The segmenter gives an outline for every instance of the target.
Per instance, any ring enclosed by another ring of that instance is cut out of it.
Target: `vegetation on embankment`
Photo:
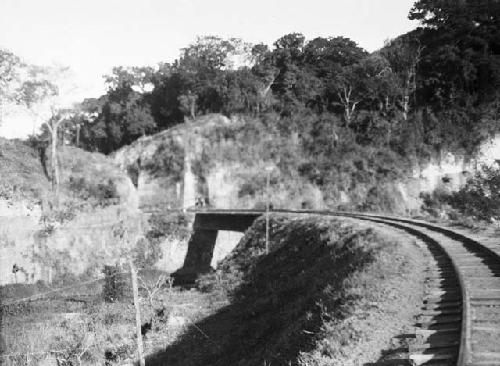
[[[111,159],[99,153],[91,153],[71,146],[60,146],[58,156],[60,167],[61,188],[60,193],[60,202],[64,203],[71,200],[74,205],[82,206],[86,204],[91,205],[106,205],[107,199],[125,200],[130,194],[128,177],[115,166]],[[40,204],[43,200],[51,201],[51,190],[50,163],[46,146],[35,141],[7,140],[0,137],[0,199],[12,203],[16,203],[24,199],[29,201],[33,204]]]
[[[306,35],[295,33],[286,34],[276,40],[271,47],[265,44],[251,44],[240,39],[205,36],[181,49],[180,56],[175,62],[162,63],[157,67],[116,67],[106,79],[110,89],[98,99],[86,99],[80,108],[88,114],[74,118],[82,126],[81,143],[88,149],[110,153],[142,136],[160,131],[201,115],[210,113],[256,115],[273,112],[284,118],[311,113],[317,116],[330,113],[332,125],[347,127],[356,137],[357,142],[377,148],[384,147],[413,156],[421,157],[430,153],[450,150],[470,154],[489,133],[498,129],[498,88],[500,84],[500,67],[498,63],[500,22],[500,4],[487,0],[463,1],[459,4],[434,0],[417,0],[407,16],[420,22],[418,28],[389,41],[379,50],[369,53],[344,35],[306,39]],[[145,85],[153,86],[147,91]]]
[[[20,295],[27,296],[40,292],[50,292],[43,299],[12,305],[0,306],[0,329],[2,337],[0,343],[0,364],[21,366],[62,364],[68,366],[120,365],[131,364],[137,356],[135,317],[131,285],[128,275],[123,275],[124,296],[113,302],[105,302],[104,280],[55,292],[41,285],[36,286],[16,285],[0,288],[1,299],[6,302]],[[160,289],[157,282],[163,273],[156,271],[139,271],[140,283],[141,310],[144,338],[144,349],[148,353],[163,349],[166,344],[173,342],[182,331],[186,323],[196,321],[208,314],[211,310],[207,294],[171,288],[163,282]],[[146,288],[150,290],[156,289],[155,295],[151,298]]]
[[[8,140],[0,137],[0,199],[12,202],[23,199],[34,200],[38,199],[48,192],[50,186],[42,165],[38,152],[27,143],[19,140]]]
[[[32,140],[26,141],[0,139],[0,244],[0,255],[3,259],[0,271],[0,284],[34,282],[40,279],[46,281],[66,281],[69,274],[78,275],[87,270],[93,263],[100,272],[104,259],[97,254],[105,251],[106,238],[112,237],[111,228],[119,221],[117,203],[121,209],[135,208],[135,189],[127,175],[118,168],[109,157],[102,154],[64,145],[58,146],[58,158],[60,169],[60,187],[57,201],[51,186],[50,165],[46,144]],[[18,268],[19,272],[11,272],[14,267]]]
[[[422,253],[410,243],[396,243],[377,234],[371,229],[360,229],[332,218],[271,215],[270,253],[265,255],[265,220],[258,219],[230,255],[219,264],[216,272],[200,279],[197,284],[201,290],[211,292],[214,301],[228,298],[230,303],[208,317],[189,327],[185,333],[163,351],[149,357],[147,365],[357,365],[378,360],[382,350],[391,348],[391,338],[409,326],[417,310],[421,292],[421,276],[414,274],[421,272]]]
[[[496,164],[494,165],[485,165],[476,171],[458,191],[452,192],[438,190],[424,197],[424,202],[423,209],[432,216],[450,220],[456,223],[472,227],[476,226],[479,227],[500,221],[500,166]]]
[[[117,163],[132,176],[140,175],[142,179],[138,189],[143,203],[159,204],[168,199],[167,204],[172,207],[179,207],[176,191],[176,183],[182,184],[182,177],[185,172],[184,155],[189,152],[191,171],[197,180],[195,190],[197,194],[208,198],[215,207],[263,208],[266,195],[266,166],[272,166],[270,189],[274,207],[295,208],[310,208],[337,207],[405,213],[412,205],[399,187],[410,177],[412,166],[411,160],[385,147],[376,148],[357,143],[356,136],[349,128],[335,125],[335,115],[300,115],[293,118],[282,118],[274,112],[257,117],[239,115],[229,119],[221,115],[208,115],[152,136],[142,138],[132,144],[117,151],[113,156]],[[332,141],[333,133],[338,137],[338,141]]]

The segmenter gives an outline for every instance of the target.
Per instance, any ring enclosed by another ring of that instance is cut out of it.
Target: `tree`
[[[26,64],[18,57],[8,50],[0,49],[0,125],[4,116],[4,109],[6,104],[14,102],[25,107],[35,115],[34,107],[39,103],[59,94],[59,88],[50,80],[49,72],[49,68]],[[34,119],[33,133],[34,133],[36,124]]]
[[[155,132],[157,128],[157,124],[153,115],[151,104],[153,100],[152,93],[148,91],[152,86],[154,82],[158,82],[154,77],[154,69],[147,67],[133,67],[129,68],[115,67],[111,75],[105,76],[108,87],[107,93],[99,99],[87,100],[86,105],[82,105],[75,121],[75,127],[78,125],[82,126],[82,141],[89,148],[96,149],[105,153],[109,153],[129,143],[142,136]]]
[[[223,80],[223,75],[236,69],[240,65],[250,62],[250,45],[236,38],[224,39],[214,36],[197,37],[196,42],[183,49],[179,60],[175,67],[175,72],[180,83],[177,97],[178,107],[184,114],[194,119],[199,110],[206,113],[213,112],[222,112],[224,96],[220,94],[217,82]]]
[[[343,108],[343,112],[347,128],[349,127],[355,114],[357,108],[363,97],[362,82],[358,76],[357,67],[350,65],[342,68],[338,73],[330,86],[332,90],[334,90],[338,98],[334,104],[339,105]]]
[[[195,94],[190,91],[192,90],[187,90],[186,94],[181,94],[178,98],[179,103],[181,111],[186,115],[188,115],[193,121],[196,117],[198,96]]]
[[[30,65],[27,70],[27,75],[22,82],[17,91],[17,102],[27,108],[32,115],[33,121],[33,137],[35,134],[38,119],[47,119],[52,117],[55,109],[59,109],[57,98],[60,96],[60,90],[63,84],[67,83],[69,68],[65,67],[43,67]],[[46,118],[49,112],[52,116]]]
[[[340,67],[351,65],[358,62],[363,58],[367,56],[367,52],[350,39],[345,37],[340,37],[328,38],[318,37],[308,42],[304,49],[304,60],[305,64],[314,69],[318,76],[326,76]]]
[[[20,79],[19,70],[23,65],[20,59],[10,51],[4,49],[0,49],[0,126],[3,120],[5,104],[14,101],[16,98],[15,87]]]
[[[267,45],[262,44],[258,44],[253,47],[251,52],[254,64],[250,70],[255,77],[254,81],[255,85],[255,112],[259,113],[268,109],[273,104],[272,87],[276,80],[279,74],[279,69],[275,66],[272,53],[269,49]]]
[[[60,187],[59,164],[57,155],[58,133],[59,127],[71,117],[72,111],[66,110],[59,110],[61,111],[54,112],[52,118],[44,124],[48,129],[51,135],[51,171],[52,189],[54,196],[56,207],[59,203],[59,185]]]
[[[124,67],[120,66],[112,68],[112,74],[104,76],[105,82],[111,90],[120,89],[132,89],[143,94],[153,86],[153,77],[155,70],[151,67]]]
[[[336,85],[342,79],[341,75],[345,73],[347,69],[367,56],[367,52],[361,48],[353,41],[348,38],[342,37],[327,38],[319,37],[312,40],[306,44],[303,50],[303,68],[307,70],[309,75],[308,79],[313,81],[313,85],[309,84],[309,92],[308,105],[313,106],[320,112],[328,110],[332,103],[338,101],[339,93],[340,89],[345,104],[349,98],[349,93],[348,88],[343,87],[331,89],[332,85]]]
[[[129,105],[125,113],[124,118],[124,122],[126,126],[126,132],[127,140],[135,140],[136,138],[144,136],[151,133],[156,130],[156,125],[154,119],[151,114],[150,110],[149,105],[135,102]]]
[[[215,70],[221,70],[229,66],[230,66],[230,55],[236,50],[235,39],[226,40],[216,36],[206,36],[202,37],[198,37],[194,43],[181,50],[181,56],[178,63],[180,68],[186,72],[196,73],[205,72],[212,72]]]
[[[424,99],[433,103],[439,107],[463,103],[475,104],[495,99],[500,82],[500,2],[488,0],[463,0],[459,2],[448,0],[421,0],[416,2],[409,15],[410,19],[418,20],[423,24],[423,28],[420,38],[423,48],[419,70],[422,75],[421,94]]]
[[[403,117],[406,122],[410,111],[411,99],[413,99],[413,103],[416,104],[417,76],[417,72],[422,53],[424,48],[420,43],[414,32],[409,34],[399,37],[387,43],[381,51],[381,53],[388,61],[392,70],[396,77],[399,85],[399,104],[403,112]]]

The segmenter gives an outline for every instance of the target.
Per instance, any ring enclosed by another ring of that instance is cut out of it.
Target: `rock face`
[[[123,171],[135,171],[137,178],[137,192],[139,204],[143,210],[147,211],[151,208],[191,208],[201,201],[209,203],[211,207],[222,208],[263,208],[266,200],[265,189],[265,181],[255,181],[255,177],[262,176],[265,166],[264,161],[247,161],[242,163],[237,159],[228,159],[226,155],[236,150],[234,145],[243,146],[251,153],[253,146],[245,146],[249,142],[236,140],[234,136],[227,138],[222,131],[240,126],[246,122],[240,119],[231,119],[218,115],[207,115],[193,122],[178,126],[155,135],[142,138],[131,145],[116,152],[113,157]],[[380,187],[380,192],[385,192],[389,196],[397,195],[397,205],[385,208],[400,213],[419,210],[422,203],[420,196],[424,191],[430,193],[436,190],[453,191],[459,189],[474,172],[479,163],[500,158],[500,136],[484,146],[482,155],[472,159],[447,153],[424,164],[414,164],[413,174],[402,181],[395,181]],[[271,188],[274,206],[286,208],[325,208],[324,193],[313,183],[304,181],[297,175],[297,181],[287,185],[282,182],[274,182]],[[348,206],[370,193],[357,186],[354,190],[338,192],[337,204]],[[289,144],[298,143],[292,139]],[[208,157],[205,151],[211,151]]]
[[[251,177],[261,175],[265,168],[263,161],[255,161],[248,164],[235,161],[234,156],[224,156],[231,153],[235,145],[245,145],[245,141],[237,141],[231,137],[226,137],[221,130],[235,128],[244,124],[244,120],[236,118],[232,119],[219,115],[208,115],[186,124],[177,126],[152,136],[143,137],[132,144],[119,150],[113,154],[113,158],[123,171],[131,172],[136,177],[139,205],[144,212],[160,208],[175,209],[195,208],[197,202],[217,208],[247,208],[264,207],[265,197],[263,183],[259,181],[250,188],[250,192],[241,192]],[[276,206],[287,207],[292,203],[296,209],[301,207],[300,199],[305,198],[309,202],[309,206],[320,208],[324,205],[320,188],[303,181],[292,198],[286,186],[275,184],[272,188],[272,195]]]
[[[150,208],[191,208],[195,207],[197,199],[208,200],[216,206],[221,206],[217,201],[221,190],[212,184],[221,184],[220,179],[216,182],[208,176],[214,174],[204,166],[203,155],[204,147],[211,142],[204,136],[209,130],[232,123],[228,118],[218,115],[210,115],[184,126],[178,126],[151,136],[141,138],[132,144],[119,150],[113,154],[113,159],[122,169],[130,174],[137,176],[137,189],[140,206],[146,211]],[[207,172],[207,176],[202,175],[202,171]]]

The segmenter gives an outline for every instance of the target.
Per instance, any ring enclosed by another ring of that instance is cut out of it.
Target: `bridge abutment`
[[[193,228],[193,232],[189,240],[187,253],[182,268],[172,274],[176,284],[180,285],[191,284],[202,274],[209,273],[212,269],[211,264],[214,253],[218,232],[223,230],[228,231],[245,232],[262,213],[260,212],[236,212],[221,211],[217,212],[202,212],[196,213]]]
[[[210,272],[211,268],[211,263],[218,232],[217,230],[213,230],[195,229],[188,243],[188,249],[184,263],[182,268],[181,268],[173,274],[176,284],[182,284],[193,283],[200,274]]]

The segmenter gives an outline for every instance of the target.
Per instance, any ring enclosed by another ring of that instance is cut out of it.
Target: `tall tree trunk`
[[[408,117],[409,109],[409,94],[408,96],[405,92],[403,103],[403,116],[405,121],[407,121]]]
[[[353,91],[351,86],[347,87],[343,87],[342,93],[340,92],[339,91],[338,95],[341,101],[344,106],[344,108],[346,123],[347,127],[349,127],[356,108],[359,101],[353,101],[351,97]]]
[[[57,150],[57,146],[58,124],[54,123],[51,130],[52,134],[51,155],[51,164],[52,186],[52,190],[55,196],[54,195],[56,205],[60,204],[59,203],[59,172],[58,165]]]
[[[191,98],[190,102],[190,114],[193,121],[196,117],[196,102],[195,98]]]
[[[57,153],[58,129],[63,120],[61,119],[57,121],[53,120],[52,123],[46,123],[51,134],[51,179],[52,191],[54,195],[54,203],[57,207],[59,204],[59,184],[60,186],[59,167]]]

